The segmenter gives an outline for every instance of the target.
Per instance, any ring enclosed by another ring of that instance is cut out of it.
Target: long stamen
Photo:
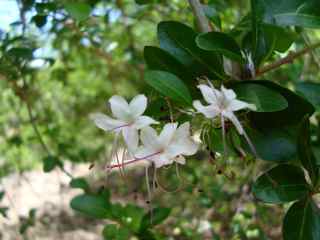
[[[132,123],[128,123],[130,124],[125,124],[114,128],[109,131],[112,131],[126,127],[128,127],[132,125]]]
[[[112,168],[122,167],[136,162],[144,160],[148,160],[148,158],[155,156],[163,152],[160,151],[146,156],[145,157],[137,158],[135,158],[132,160],[127,161],[122,163],[120,163],[113,165],[108,166],[108,169],[114,169]]]
[[[222,133],[223,149],[224,153],[223,154],[223,160],[226,160],[227,158],[227,152],[226,139],[226,135],[225,124],[223,114],[220,114],[221,119]]]
[[[147,187],[148,199],[148,203],[150,207],[150,221],[152,225],[153,215],[151,202],[152,198],[150,187],[149,177],[148,166],[145,168],[146,182]]]

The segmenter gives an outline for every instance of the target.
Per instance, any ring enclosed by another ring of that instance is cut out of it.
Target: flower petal
[[[158,155],[153,158],[153,162],[154,162],[156,168],[159,168],[163,166],[168,165],[173,163],[173,159],[167,158],[169,157],[165,155],[167,154],[160,154]]]
[[[236,93],[231,89],[226,89],[222,84],[221,89],[221,91],[225,98],[227,98],[229,100],[235,99],[236,97]]]
[[[131,114],[129,106],[127,102],[123,97],[116,95],[109,99],[111,110],[114,116],[119,119],[127,122],[131,120],[132,117]]]
[[[141,129],[152,124],[157,124],[159,123],[150,117],[146,116],[141,116],[135,121],[134,126],[137,129]]]
[[[156,132],[152,127],[148,126],[141,130],[141,134],[140,138],[142,142],[142,144],[147,148],[152,150],[150,151],[156,152],[158,151],[161,146],[162,145],[159,145],[158,137]]]
[[[252,110],[256,110],[256,106],[254,104],[250,104],[246,102],[235,99],[233,100],[232,100],[228,106],[227,110],[230,111],[236,111],[247,108]]]
[[[223,117],[224,116],[227,118],[233,123],[240,135],[243,135],[244,131],[244,130],[240,122],[233,112],[228,112],[224,111],[223,113]]]
[[[130,153],[133,154],[137,151],[139,140],[138,130],[132,127],[124,127],[122,130],[122,135],[123,133],[124,140]]]
[[[96,126],[106,131],[110,130],[114,130],[118,131],[122,130],[119,128],[125,124],[124,122],[119,120],[113,119],[106,115],[101,113],[90,114],[90,119],[93,120]]]
[[[194,108],[199,112],[205,115],[206,118],[214,118],[220,113],[218,108],[213,105],[206,106],[202,105],[202,104],[199,100],[195,100],[193,103]]]
[[[181,155],[180,155],[174,159],[174,161],[180,164],[185,165],[186,161],[186,159]]]
[[[177,128],[178,124],[179,123],[169,123],[165,125],[159,136],[159,142],[160,142],[162,146],[168,146],[173,138]]]
[[[138,95],[132,99],[129,105],[130,111],[131,113],[135,118],[143,114],[146,109],[147,105],[147,99],[145,95],[139,94],[141,95]]]
[[[206,101],[207,102],[211,104],[217,104],[217,103],[221,97],[221,93],[217,90],[206,85],[202,84],[201,84],[197,86],[200,90],[203,96]]]

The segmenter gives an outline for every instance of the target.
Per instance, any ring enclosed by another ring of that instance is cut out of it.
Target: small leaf
[[[319,95],[320,89],[320,85],[319,83],[309,82],[302,82],[296,84],[296,88],[297,92],[302,94],[308,101],[312,103],[315,108],[319,111],[320,109],[320,93]]]
[[[85,192],[89,192],[90,191],[90,187],[88,183],[85,178],[73,178],[70,183],[70,187],[73,188],[79,188],[85,191]]]
[[[125,240],[130,239],[130,233],[128,229],[124,228],[114,224],[109,224],[105,226],[103,230],[103,236],[105,240]]]
[[[81,194],[83,195],[79,195],[72,199],[70,204],[72,209],[73,209],[82,213],[90,217],[101,219],[108,218],[110,215],[110,205],[109,200],[102,197],[102,196],[90,194]]]
[[[6,53],[10,56],[12,56],[16,58],[28,59],[32,59],[33,55],[33,50],[29,48],[22,47],[18,47],[16,48],[12,48]]]
[[[150,212],[144,216],[141,223],[140,230],[143,231],[149,228],[157,225],[161,223],[170,215],[171,209],[169,208],[156,208],[152,210],[152,213]]]
[[[91,12],[91,8],[88,4],[80,2],[69,2],[64,5],[66,10],[71,16],[72,17],[78,21],[82,21],[87,19],[89,16]]]
[[[9,209],[10,208],[4,207],[0,207],[0,215],[1,215],[6,218],[8,217],[7,213]]]
[[[286,164],[282,164],[275,167],[265,173],[257,179],[253,186],[253,193],[257,199],[267,203],[276,203],[276,204],[289,202],[301,199],[308,194],[308,185],[305,179],[304,173],[302,169],[298,167],[291,165]]]
[[[208,5],[202,5],[203,7],[204,12],[207,18],[214,23],[215,26],[214,27],[221,29],[221,19],[218,12],[215,8],[214,5],[210,4]]]
[[[297,145],[298,150],[299,158],[301,162],[304,167],[308,172],[313,184],[316,185],[319,178],[319,168],[317,165],[317,161],[314,154],[311,146],[310,131],[310,127],[309,116],[307,115],[303,120],[300,126],[298,141],[298,147]]]
[[[192,99],[188,89],[181,79],[180,79],[176,76],[170,73],[162,71],[154,71],[150,70],[145,73],[145,81],[160,93],[165,96],[169,97],[173,100],[179,102],[183,104],[190,105],[192,104]]]
[[[32,19],[31,21],[35,23],[38,28],[42,28],[45,24],[46,26],[47,20],[47,16],[45,15],[35,15]]]
[[[196,41],[198,47],[204,50],[213,52],[220,53],[231,59],[239,62],[243,62],[244,61],[242,57],[240,48],[237,43],[233,38],[226,34],[221,32],[207,32],[209,33],[204,33],[197,36]]]
[[[55,167],[62,167],[63,165],[63,164],[58,157],[50,155],[43,159],[43,170],[44,172],[48,172],[52,171]]]
[[[307,198],[295,203],[291,206],[287,212],[283,222],[283,240],[320,240],[320,210],[311,198]]]
[[[234,85],[233,89],[236,93],[238,99],[254,104],[257,108],[256,112],[273,112],[283,110],[288,107],[288,103],[284,97],[279,93],[273,90],[262,85],[246,82],[248,83],[238,84]]]

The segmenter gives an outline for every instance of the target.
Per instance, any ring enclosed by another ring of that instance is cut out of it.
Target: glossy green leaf
[[[105,240],[125,240],[130,239],[130,231],[127,229],[114,224],[109,224],[105,226],[102,233]]]
[[[313,184],[316,185],[319,178],[319,168],[317,165],[317,161],[314,154],[311,146],[310,131],[310,127],[309,116],[307,115],[303,120],[300,126],[298,141],[298,150],[299,158],[301,162],[304,167],[308,172],[311,180],[312,180]]]
[[[90,187],[88,183],[85,178],[73,178],[70,183],[70,187],[73,188],[78,188],[84,190],[85,192],[89,192],[90,191]]]
[[[42,26],[46,25],[47,21],[47,15],[35,15],[32,19],[31,21],[35,23],[35,25],[39,28],[44,27]]]
[[[206,16],[214,25],[214,29],[215,28],[221,29],[221,19],[218,12],[213,4],[205,5],[203,3],[203,9]]]
[[[176,76],[170,73],[162,71],[154,71],[150,70],[145,72],[145,81],[156,90],[163,95],[168,97],[175,101],[179,102],[183,104],[190,105],[192,104],[192,99],[188,89],[181,79],[180,79]]]
[[[297,129],[295,126],[287,126],[280,128],[268,128],[270,127],[262,128],[253,128],[247,130],[249,137],[253,143],[260,158],[266,161],[283,162],[295,160],[297,157],[297,136],[298,138]]]
[[[29,48],[23,47],[18,47],[16,48],[11,48],[7,53],[8,55],[16,58],[25,59],[32,59],[33,55],[33,50]]]
[[[78,21],[81,21],[86,20],[89,16],[91,12],[91,8],[88,4],[80,2],[66,2],[64,6],[66,10],[71,16],[72,17]]]
[[[141,223],[140,230],[142,231],[148,228],[150,228],[157,225],[161,223],[170,215],[171,209],[169,208],[156,208],[152,210],[152,213],[150,212],[144,216]]]
[[[271,89],[259,84],[247,82],[242,84],[237,84],[232,87],[236,93],[238,98],[249,103],[255,104],[257,108],[256,112],[271,112],[283,110],[288,107],[288,103],[284,97],[279,93]]]
[[[296,84],[296,88],[297,92],[302,94],[309,102],[313,104],[314,107],[318,110],[320,110],[320,85],[319,83],[309,82],[302,82]]]
[[[160,47],[171,54],[173,56],[182,64],[189,69],[197,76],[207,76],[211,78],[217,78],[222,79],[224,78],[223,71],[222,59],[219,55],[200,49],[196,44],[195,39],[197,35],[193,29],[186,25],[178,22],[172,21],[166,21],[158,24],[158,38],[160,43]]]
[[[237,43],[232,37],[225,33],[219,32],[207,32],[209,33],[204,33],[197,36],[196,41],[198,47],[204,50],[219,53],[231,59],[239,62],[243,62],[243,58],[242,57],[240,48]]]
[[[276,203],[276,204],[289,202],[304,198],[308,193],[308,185],[305,179],[304,173],[302,169],[298,167],[291,165],[286,164],[282,164],[273,168],[265,173],[257,179],[253,186],[253,193],[256,198],[264,202],[269,203]]]
[[[297,26],[309,28],[320,28],[320,2],[316,0],[289,0],[291,1],[283,0],[255,0],[262,14],[263,21],[268,23],[275,24],[283,26]]]
[[[311,198],[307,198],[295,203],[291,206],[287,212],[283,222],[283,240],[320,240],[320,210]]]
[[[83,195],[79,195],[72,199],[70,204],[71,208],[84,214],[90,217],[101,219],[110,217],[110,206],[109,199],[106,199],[101,196],[97,195],[89,194],[81,194]]]

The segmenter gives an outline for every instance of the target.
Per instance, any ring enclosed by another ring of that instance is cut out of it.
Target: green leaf
[[[145,215],[142,220],[140,228],[140,231],[143,231],[147,229],[157,225],[161,223],[170,215],[171,209],[169,208],[156,208],[152,210],[152,213],[150,212]]]
[[[81,21],[86,20],[89,16],[91,12],[91,8],[88,4],[80,2],[67,2],[69,3],[65,3],[64,8],[65,6],[66,11],[70,14],[72,18],[76,19],[77,21]]]
[[[32,19],[31,21],[35,23],[38,28],[40,28],[44,26],[45,24],[46,26],[47,20],[47,15],[35,15]]]
[[[45,157],[43,160],[43,170],[44,172],[48,172],[52,171],[55,167],[63,167],[63,164],[57,156],[53,156],[52,155]]]
[[[238,99],[254,104],[257,108],[256,112],[273,112],[283,110],[288,107],[288,103],[284,97],[279,93],[271,89],[259,84],[247,82],[245,83],[235,84],[232,88],[236,93]]]
[[[28,59],[28,60],[33,58],[33,49],[24,47],[15,47],[17,48],[12,48],[6,53],[10,56],[17,58]]]
[[[173,56],[182,64],[191,71],[197,76],[207,76],[212,78],[224,79],[224,74],[221,56],[201,49],[196,45],[195,39],[197,35],[193,29],[186,25],[178,22],[172,21],[166,21],[158,24],[158,38],[160,43],[160,47],[171,54]]]
[[[317,165],[317,161],[314,154],[311,146],[310,127],[309,116],[307,115],[302,122],[300,126],[298,141],[298,150],[299,158],[301,162],[304,167],[308,172],[311,180],[312,180],[313,185],[316,185],[319,178],[319,169]]]
[[[282,164],[273,168],[265,173],[257,179],[253,186],[253,193],[256,198],[264,202],[269,203],[274,203],[276,204],[289,202],[304,198],[308,193],[308,185],[305,179],[304,173],[302,169],[298,167],[291,165],[286,164]]]
[[[105,226],[103,230],[103,236],[105,240],[125,240],[130,239],[130,233],[128,229],[124,228],[114,224],[109,224]]]
[[[284,26],[297,26],[309,28],[320,28],[320,2],[316,0],[267,0],[255,0],[261,12],[263,13],[262,16],[264,22]]]
[[[210,5],[205,5],[203,4],[202,6],[205,14],[208,19],[215,25],[214,27],[221,29],[221,19],[218,12],[214,6],[215,5],[209,4]]]
[[[71,208],[84,214],[90,217],[101,219],[108,218],[110,215],[111,209],[110,211],[110,206],[109,199],[106,199],[101,196],[97,195],[89,194],[81,194],[83,195],[79,195],[72,199],[70,204]]]
[[[1,215],[6,218],[8,217],[7,213],[9,209],[10,208],[4,207],[0,207],[0,215]]]
[[[2,200],[5,194],[5,191],[1,191],[0,194],[0,202]]]
[[[290,125],[299,124],[305,115],[312,115],[314,111],[314,107],[307,100],[288,89],[281,86],[270,81],[262,80],[258,80],[254,81],[247,81],[253,83],[260,84],[279,93],[285,98],[288,103],[288,107],[285,109],[280,111],[267,113],[253,112],[250,113],[250,119],[256,126],[261,127],[266,127],[281,128]]]
[[[129,204],[122,208],[121,214],[122,214],[121,220],[123,224],[124,225],[129,229],[135,232],[137,232],[139,229],[144,213],[144,209],[134,205]]]
[[[70,187],[73,188],[78,188],[84,190],[85,192],[89,192],[90,191],[90,187],[88,183],[85,178],[73,178],[70,183]]]
[[[268,128],[270,127],[258,128],[254,126],[246,131],[249,137],[253,143],[258,154],[261,159],[266,161],[283,162],[295,160],[297,157],[297,139],[298,135],[296,126],[284,126],[281,128]]]
[[[176,59],[169,53],[162,49],[157,47],[150,46],[146,46],[144,49],[144,58],[150,70],[157,70],[169,72],[177,76],[183,80],[185,82],[189,82],[193,81],[196,77],[195,75],[186,68]]]
[[[196,41],[198,47],[204,50],[219,53],[231,59],[239,62],[243,62],[244,61],[242,57],[240,48],[235,40],[227,34],[220,32],[207,32],[209,33],[204,33],[197,36]]]
[[[190,105],[192,104],[192,99],[188,89],[181,79],[180,79],[176,76],[170,73],[162,71],[154,71],[150,70],[145,72],[145,81],[160,93],[165,96],[169,97],[173,100],[179,102],[183,104]]]
[[[319,83],[307,82],[296,83],[296,88],[297,92],[302,94],[310,103],[312,103],[315,108],[319,111],[320,109],[320,93],[319,95],[320,89],[320,85]]]
[[[320,240],[320,210],[311,198],[307,198],[293,204],[287,212],[283,222],[283,240]]]

